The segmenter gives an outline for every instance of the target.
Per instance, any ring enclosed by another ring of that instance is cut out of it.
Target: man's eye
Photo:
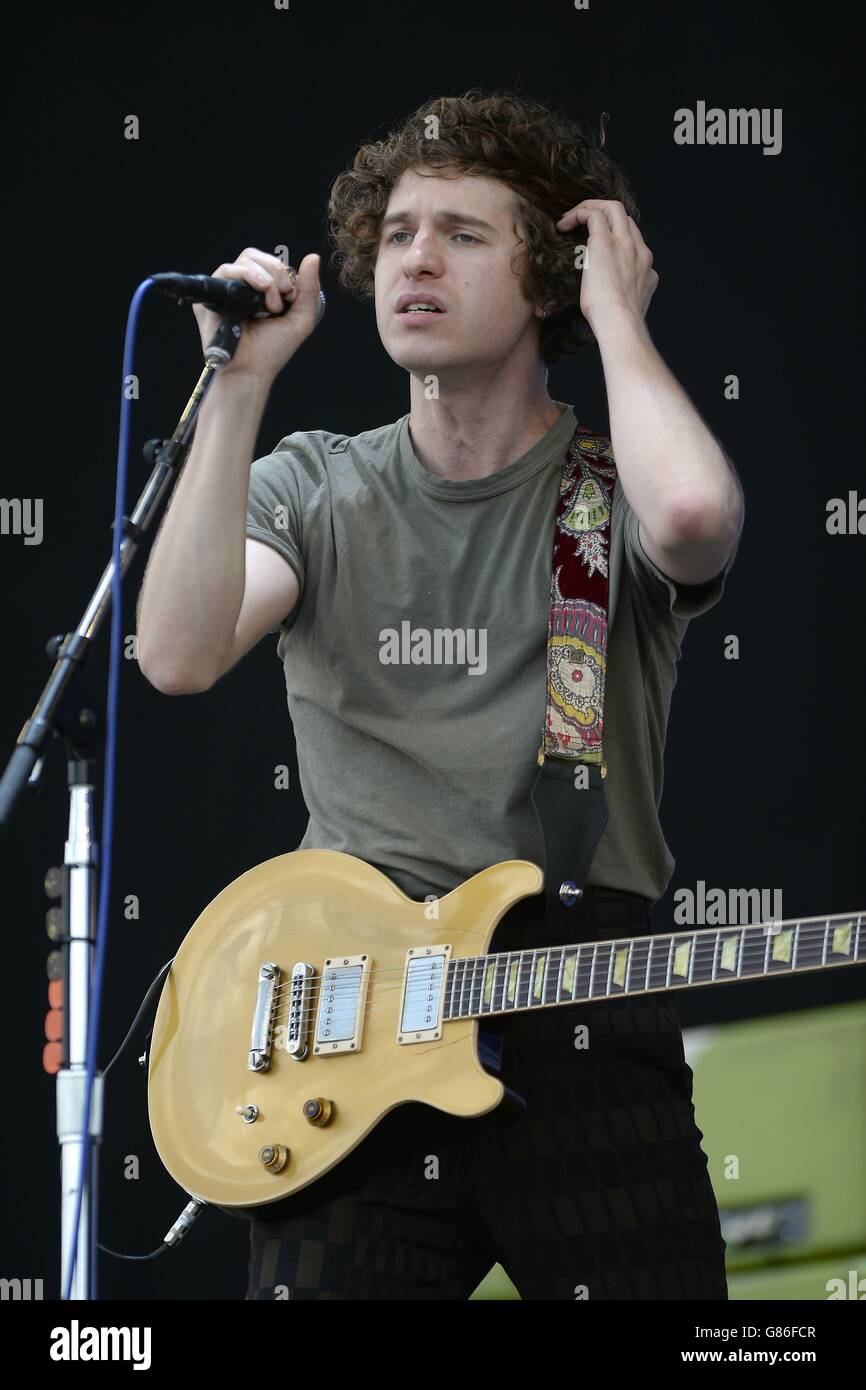
[[[392,244],[394,242],[394,238],[398,236],[411,235],[409,232],[403,231],[399,231],[391,234],[388,239]],[[479,240],[471,234],[465,233],[457,233],[456,236],[463,237],[468,237],[470,241],[474,242]]]

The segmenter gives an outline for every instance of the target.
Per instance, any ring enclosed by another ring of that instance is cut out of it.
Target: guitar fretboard
[[[444,1019],[477,1018],[499,1013],[749,979],[767,978],[866,961],[866,934],[861,929],[864,913],[745,926],[730,926],[561,946],[542,947],[451,960],[447,970]]]

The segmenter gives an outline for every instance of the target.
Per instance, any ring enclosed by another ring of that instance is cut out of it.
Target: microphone
[[[279,314],[273,313],[267,306],[264,294],[242,280],[167,272],[156,274],[150,277],[158,291],[182,302],[200,303],[213,310],[230,313],[240,319],[278,317],[284,315],[292,305],[288,300]]]

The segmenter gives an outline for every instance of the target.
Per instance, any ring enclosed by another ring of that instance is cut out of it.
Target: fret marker
[[[568,957],[564,967],[562,979],[564,988],[567,993],[573,994],[577,953],[574,953]]]
[[[627,947],[615,953],[615,964],[613,974],[613,982],[621,988],[625,988],[625,980],[626,966],[629,952]]]
[[[494,960],[490,960],[486,966],[484,975],[483,992],[483,1002],[490,1006],[492,999],[492,992],[496,966]]]
[[[779,932],[776,936],[773,943],[771,954],[773,959],[790,963],[792,956],[792,933],[789,929],[783,932]]]
[[[509,980],[506,993],[509,1000],[513,1001],[516,993],[516,986],[519,967],[519,961],[514,961],[511,965],[509,973]]]
[[[673,974],[688,977],[689,963],[692,943],[689,941],[678,946],[674,954]]]
[[[738,943],[740,938],[735,936],[726,938],[723,945],[721,953],[721,968],[733,972],[736,968]]]
[[[535,978],[533,988],[533,993],[536,998],[540,999],[542,995],[542,987],[544,975],[545,963],[544,958],[540,958],[536,963],[535,974]]]
[[[834,928],[833,937],[832,954],[851,955],[851,935],[852,923],[848,922],[838,927]]]

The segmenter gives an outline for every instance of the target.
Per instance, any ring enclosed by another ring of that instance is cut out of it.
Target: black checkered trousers
[[[500,1080],[524,1100],[475,1119],[453,1117],[416,1102],[397,1107],[331,1173],[251,1220],[247,1299],[468,1299],[495,1263],[501,1264],[524,1300],[726,1300],[725,1244],[692,1099],[693,1073],[685,1061],[677,999],[669,992],[580,1005],[556,1006],[495,1017],[479,1022],[479,1053],[495,1043],[501,1047]],[[634,894],[590,888],[568,916],[560,941],[546,925],[540,899],[524,899],[506,914],[493,937],[492,951],[650,934],[650,901]]]

